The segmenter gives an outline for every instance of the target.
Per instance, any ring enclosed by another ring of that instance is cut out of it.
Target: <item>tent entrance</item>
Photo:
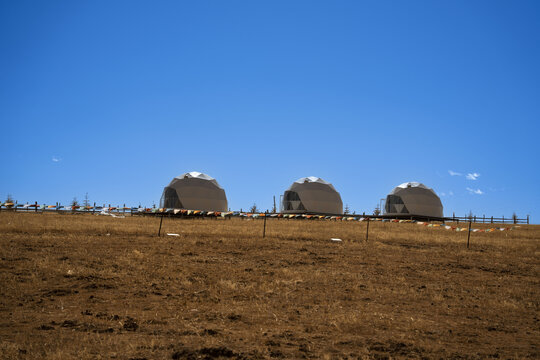
[[[160,203],[160,207],[163,208],[173,208],[180,209],[184,207],[178,197],[178,195],[175,189],[170,187],[165,187]]]
[[[396,195],[388,195],[386,201],[385,210],[387,214],[408,214],[409,212],[403,201],[401,197]]]
[[[283,198],[284,208],[285,211],[304,211],[306,210],[297,192],[293,191],[286,191]]]

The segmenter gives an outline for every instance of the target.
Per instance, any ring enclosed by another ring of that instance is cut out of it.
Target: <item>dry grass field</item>
[[[159,218],[129,217],[124,219],[87,215],[26,214],[2,212],[0,216],[0,357],[8,359],[110,359],[226,359],[311,358],[321,359],[446,358],[461,359],[510,358],[540,358],[540,227],[532,225],[505,232],[471,234],[471,249],[466,249],[467,234],[410,224],[370,223],[370,241],[364,242],[367,223],[272,219],[267,221],[267,237],[262,239],[263,220],[219,219],[163,219],[163,230],[181,235],[157,237]],[[341,243],[329,241],[335,237],[343,239]]]

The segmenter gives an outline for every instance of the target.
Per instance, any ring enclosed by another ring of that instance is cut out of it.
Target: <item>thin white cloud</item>
[[[446,192],[442,192],[438,194],[442,197],[454,196],[454,195],[453,191],[450,191]]]
[[[448,170],[448,172],[450,175],[451,176],[462,176],[462,174],[458,172],[455,172],[451,170]]]
[[[61,160],[62,159],[56,156],[53,156],[52,159],[53,162],[60,162]]]
[[[479,174],[475,172],[476,173],[469,173],[466,175],[466,179],[471,180],[477,180],[477,178],[481,175]]]
[[[466,190],[469,191],[470,194],[474,194],[481,195],[485,193],[482,190],[478,189],[474,189],[467,187]]]

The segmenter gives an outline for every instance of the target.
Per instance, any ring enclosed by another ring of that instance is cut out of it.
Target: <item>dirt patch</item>
[[[124,322],[122,327],[124,330],[131,331],[136,331],[139,327],[138,323],[133,318],[129,317],[127,317],[127,318]]]
[[[184,349],[177,351],[172,354],[172,359],[185,359],[189,360],[202,359],[217,359],[222,358],[239,359],[248,359],[244,355],[236,353],[230,349],[223,347],[206,347],[196,350]]]

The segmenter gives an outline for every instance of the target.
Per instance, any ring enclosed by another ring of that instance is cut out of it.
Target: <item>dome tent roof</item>
[[[308,176],[310,177],[304,177],[297,180],[294,183],[302,184],[307,183],[318,183],[327,185],[335,191],[336,191],[333,185],[330,183],[326,181],[321,178],[312,176]]]
[[[190,172],[188,172],[178,176],[173,179],[169,185],[169,186],[174,183],[178,180],[185,179],[192,179],[190,178],[196,179],[200,179],[209,181],[216,185],[218,187],[222,189],[223,189],[216,180],[212,177],[206,174],[200,172],[194,171]]]
[[[208,175],[200,172],[193,171],[181,175],[174,178],[164,189],[160,204],[164,208],[176,208],[193,210],[214,211],[227,211],[228,204],[224,189],[219,184],[215,179]]]
[[[436,194],[433,189],[429,188],[423,184],[418,182],[407,182],[399,185],[392,190],[386,198],[385,211],[385,215],[408,216],[419,216],[439,218],[443,217],[443,207],[439,197]]]
[[[283,198],[282,207],[284,213],[310,213],[333,214],[342,214],[343,210],[343,205],[340,195],[336,190],[332,184],[318,177],[311,176],[301,178],[295,181],[285,192]]]
[[[396,192],[402,190],[400,189],[412,188],[412,187],[425,189],[430,190],[434,193],[434,191],[423,184],[418,182],[407,182],[403,183],[394,188],[390,194],[394,194]]]

